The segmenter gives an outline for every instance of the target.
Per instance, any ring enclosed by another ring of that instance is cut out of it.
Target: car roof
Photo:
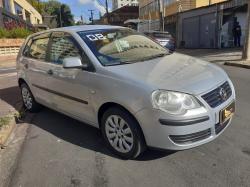
[[[71,32],[87,31],[93,30],[108,29],[117,29],[126,28],[124,27],[119,26],[103,25],[81,25],[79,26],[73,26],[57,28],[53,29],[49,29],[44,31],[38,32],[33,34],[32,36],[34,36],[48,32],[57,31],[69,32],[73,33]]]

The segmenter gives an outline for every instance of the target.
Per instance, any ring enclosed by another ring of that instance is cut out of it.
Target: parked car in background
[[[158,42],[163,46],[169,49],[171,52],[175,51],[175,40],[172,35],[168,32],[152,31],[147,31],[149,32],[144,32],[144,34],[156,41]]]
[[[229,77],[220,67],[195,58],[177,53],[171,53],[165,48],[144,35],[131,29],[116,26],[94,25],[86,25],[48,30],[29,36],[20,51],[17,60],[18,83],[20,87],[24,105],[28,111],[34,112],[38,110],[41,104],[100,129],[105,142],[112,151],[124,158],[134,158],[144,151],[146,147],[175,150],[182,150],[192,148],[214,140],[228,127],[231,122],[235,107],[235,89]]]

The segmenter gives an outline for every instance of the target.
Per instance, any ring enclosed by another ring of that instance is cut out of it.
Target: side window
[[[46,52],[48,45],[49,38],[34,38],[32,41],[32,43],[29,50],[28,56],[35,59],[44,60],[46,59]]]
[[[82,61],[82,52],[75,41],[73,37],[68,34],[61,32],[57,32],[59,33],[53,33],[51,40],[51,46],[49,54],[49,61],[56,64],[61,64],[63,63],[63,59],[69,57],[80,57]]]

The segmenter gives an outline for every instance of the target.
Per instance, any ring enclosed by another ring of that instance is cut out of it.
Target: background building
[[[112,0],[112,10],[115,10],[124,6],[138,6],[138,0]]]
[[[173,33],[175,29],[174,27],[175,27],[173,23],[176,22],[176,15],[180,12],[195,9],[200,7],[207,6],[222,2],[229,1],[227,0],[140,0],[139,3],[139,18],[145,21],[139,26],[141,26],[140,30],[157,30],[157,28],[159,28],[159,8],[158,2],[160,2],[161,11],[163,16],[166,21],[166,24],[170,24],[168,25]],[[168,18],[167,20],[165,19]]]
[[[96,24],[108,24],[112,25],[125,26],[125,21],[133,19],[138,19],[139,13],[139,7],[137,6],[130,6],[126,5],[113,11],[109,13],[109,23],[107,23],[107,17],[106,13]]]
[[[238,21],[243,31],[242,32],[241,42],[243,45],[245,34],[245,30],[247,10],[247,2],[250,0],[141,0],[139,3],[139,17],[141,21],[139,25],[139,31],[159,30],[160,26],[159,21],[159,9],[158,2],[160,2],[161,11],[163,16],[163,20],[164,30],[170,32],[176,39],[176,43],[178,47],[193,48],[214,48],[233,47],[233,34],[232,30]]]
[[[31,26],[37,24],[42,24],[42,17],[37,10],[33,7],[25,0],[0,0],[0,27],[4,27],[6,28],[18,26]]]

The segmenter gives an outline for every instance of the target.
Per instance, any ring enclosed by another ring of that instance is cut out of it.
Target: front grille
[[[200,141],[207,138],[211,136],[211,129],[209,129],[195,133],[184,135],[171,135],[169,136],[172,141],[178,144],[184,144],[193,143],[199,141]]]
[[[219,134],[228,124],[230,120],[229,118],[227,121],[226,121],[222,124],[216,124],[215,126],[215,130],[216,134]]]
[[[213,108],[214,108],[218,106],[224,102],[229,98],[230,98],[232,94],[232,90],[228,82],[226,82],[220,86],[219,87],[204,95],[201,97]],[[223,97],[220,93],[222,89],[224,89],[226,93],[226,97],[223,98]]]

